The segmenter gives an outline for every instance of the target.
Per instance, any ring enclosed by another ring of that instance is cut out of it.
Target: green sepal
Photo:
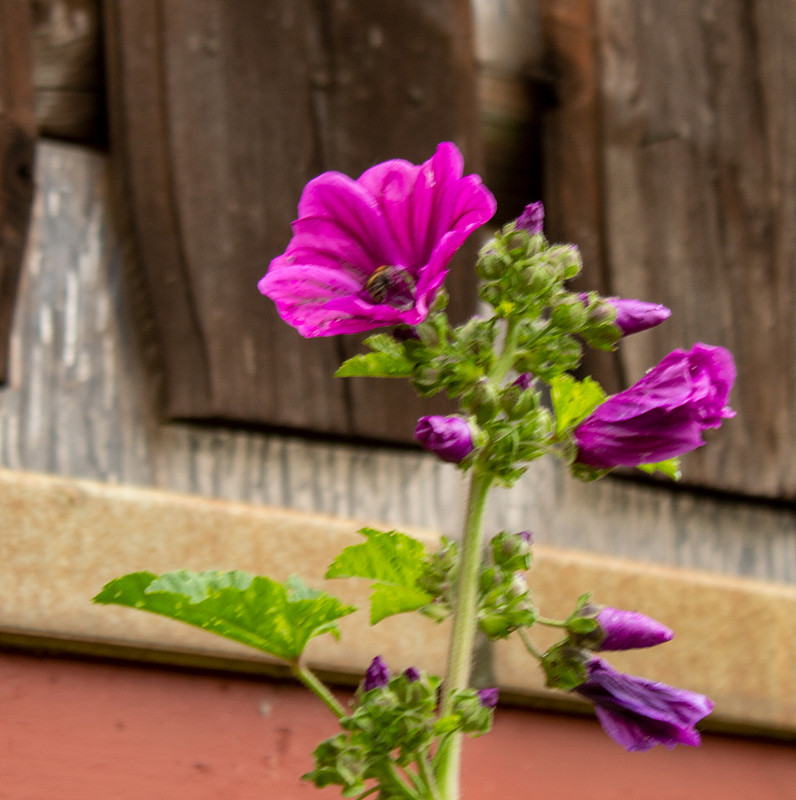
[[[674,481],[680,481],[682,476],[680,459],[675,457],[670,459],[659,462],[638,465],[636,468],[648,474],[653,474],[657,471],[662,473]]]
[[[132,573],[110,581],[92,601],[101,604],[114,604],[149,611],[198,627],[252,647],[276,657],[292,662],[300,657],[306,645],[313,638],[328,632],[339,639],[337,620],[354,612],[355,608],[324,592],[312,589],[294,575],[283,584],[266,577],[256,576],[240,571],[221,572],[215,571],[195,572],[180,570],[158,576],[149,572]]]
[[[586,417],[607,398],[602,388],[596,381],[587,377],[582,381],[578,381],[570,375],[565,374],[553,378],[551,382],[551,398],[556,420],[556,436],[560,437],[573,428]]]
[[[579,648],[572,646],[565,640],[550,648],[544,655],[542,659],[542,667],[546,676],[546,687],[569,691],[576,688],[587,680],[587,670],[588,654]]]
[[[340,578],[357,577],[373,580],[372,588],[370,622],[374,625],[389,616],[419,609],[433,601],[433,596],[420,587],[419,580],[424,572],[426,560],[425,548],[422,543],[405,534],[396,531],[384,532],[365,527],[358,532],[367,538],[364,543],[346,547],[331,564],[326,574],[326,578]]]
[[[364,344],[370,348],[372,352],[353,356],[345,361],[335,373],[335,377],[410,377],[415,366],[414,360],[410,358],[407,350],[402,343],[397,341],[390,335],[382,333],[373,335],[364,340]]]

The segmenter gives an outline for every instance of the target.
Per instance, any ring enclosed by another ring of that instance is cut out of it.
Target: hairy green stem
[[[439,714],[443,717],[452,712],[454,694],[466,688],[469,681],[477,621],[477,602],[479,569],[481,561],[482,533],[482,522],[492,476],[481,472],[476,465],[472,474],[461,551],[461,558],[453,610],[453,626],[450,642],[446,674],[443,684],[444,693]],[[461,733],[456,733],[440,746],[436,758],[437,777],[443,800],[459,800],[460,793]]]
[[[437,786],[436,780],[429,758],[429,752],[423,751],[417,761],[418,771],[421,778],[426,789],[429,800],[439,800],[440,796]]]
[[[346,716],[346,712],[327,687],[306,667],[297,661],[291,664],[291,669],[295,677],[300,681],[323,701],[328,708],[339,718]]]
[[[518,632],[522,641],[526,648],[532,656],[541,662],[543,658],[542,654],[537,649],[524,629],[520,629]]]
[[[514,364],[515,351],[517,335],[519,331],[519,326],[517,318],[512,318],[507,321],[506,330],[501,355],[495,363],[490,373],[489,378],[499,384],[506,376]]]

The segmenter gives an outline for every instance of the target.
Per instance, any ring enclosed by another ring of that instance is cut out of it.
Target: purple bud
[[[494,708],[498,705],[499,692],[498,688],[485,688],[477,691],[478,698],[481,705],[486,708]]]
[[[518,533],[518,535],[526,544],[531,545],[533,542],[533,533],[529,531],[523,531]]]
[[[512,385],[524,391],[528,390],[532,386],[534,379],[531,373],[526,372],[519,375],[514,381]]]
[[[641,613],[608,607],[604,607],[597,616],[597,621],[605,636],[599,644],[599,650],[624,650],[654,646],[671,640],[674,634],[672,630],[656,620]]]
[[[544,207],[542,202],[534,202],[527,205],[515,224],[516,230],[524,230],[533,235],[541,233],[543,229],[544,217]]]
[[[410,667],[405,670],[404,675],[410,683],[415,682],[419,680],[421,676],[419,670],[414,667]]]
[[[444,461],[458,463],[468,455],[474,448],[470,426],[465,419],[455,416],[428,416],[419,418],[415,431],[415,437],[425,449],[435,454]]]
[[[613,307],[616,313],[614,324],[621,330],[623,337],[652,328],[662,323],[672,315],[669,308],[660,304],[650,303],[635,299],[630,299],[615,297],[602,298],[603,302]],[[584,304],[588,303],[588,293],[580,293],[579,298]]]
[[[369,691],[373,689],[386,687],[389,681],[390,673],[389,668],[380,656],[376,656],[372,661],[366,671],[364,682],[364,691]]]

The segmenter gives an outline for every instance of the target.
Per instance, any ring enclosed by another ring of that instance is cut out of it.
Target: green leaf
[[[653,463],[638,465],[638,469],[648,474],[654,474],[657,470],[676,482],[682,478],[681,467],[681,463],[679,457],[675,457],[664,461]]]
[[[369,528],[364,528],[358,532],[367,538],[364,543],[346,547],[330,566],[326,574],[327,578],[361,577],[373,580],[371,600],[371,625],[375,624],[388,616],[418,609],[432,601],[433,597],[418,586],[418,581],[424,569],[426,553],[422,543],[405,534],[396,531],[384,532]]]
[[[158,575],[148,572],[132,573],[109,582],[92,601],[103,604],[114,604],[148,611],[196,626],[288,661],[297,660],[310,639],[325,633],[339,638],[338,620],[357,609],[323,592],[312,589],[297,577],[292,575],[284,585],[268,578],[237,571],[225,572],[209,571],[197,573],[185,570]]]
[[[599,405],[606,399],[606,395],[602,388],[596,381],[587,377],[582,381],[578,381],[569,375],[565,374],[555,377],[551,382],[551,398],[556,420],[556,433],[559,437],[574,427],[592,412]]]
[[[335,373],[335,377],[409,377],[412,373],[415,363],[408,355],[402,343],[397,341],[388,334],[374,334],[366,339],[364,343],[371,349],[371,353],[357,355],[345,361]]]

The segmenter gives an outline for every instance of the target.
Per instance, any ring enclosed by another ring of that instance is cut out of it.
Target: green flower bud
[[[476,264],[476,272],[479,278],[483,280],[496,280],[505,274],[508,266],[505,259],[498,253],[493,250],[488,250],[480,255]]]
[[[551,314],[552,322],[560,329],[567,332],[576,332],[586,325],[588,318],[588,313],[582,302],[574,295],[566,296],[553,307]]]

